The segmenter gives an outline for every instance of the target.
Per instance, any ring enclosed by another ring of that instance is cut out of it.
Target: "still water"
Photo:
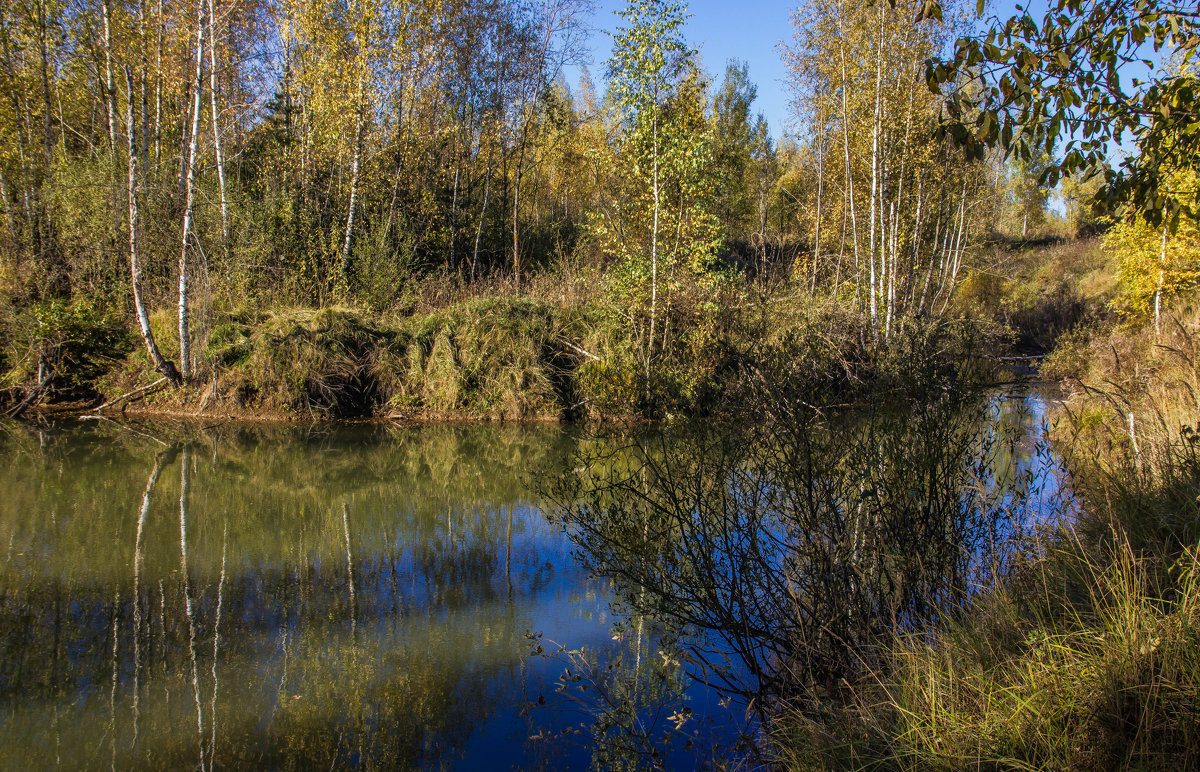
[[[136,426],[138,434],[103,423],[77,423],[40,430],[10,424],[2,439],[0,485],[0,765],[6,768],[224,768],[586,767],[591,759],[585,736],[562,733],[591,723],[586,706],[556,691],[565,658],[532,655],[534,632],[547,654],[561,646],[613,652],[608,581],[587,576],[572,560],[570,543],[529,492],[538,475],[554,474],[570,454],[571,437],[554,428],[345,426],[316,428]],[[716,704],[695,687],[685,696],[702,713]]]
[[[670,768],[690,768],[729,751],[748,725],[744,711],[685,677],[658,645],[653,623],[626,624],[613,609],[614,586],[580,568],[572,544],[537,493],[553,477],[569,473],[577,438],[559,428],[482,426],[395,427],[381,426],[300,427],[73,422],[44,427],[10,424],[0,427],[0,765],[10,769],[270,768],[587,768],[595,759],[594,728],[606,696],[604,688],[580,691],[580,677],[562,686],[563,671],[602,673],[615,660],[628,670],[652,669],[657,691],[634,683],[606,694],[634,705],[632,724],[647,736],[672,739],[657,750]],[[1021,396],[1000,399],[1002,420],[1017,421],[1028,448],[1006,459],[1013,469],[1030,470],[1048,461],[1030,448],[1041,432],[1042,401]],[[591,655],[554,654],[561,647]]]

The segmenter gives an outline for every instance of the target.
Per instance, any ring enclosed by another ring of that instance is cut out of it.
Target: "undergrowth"
[[[385,314],[349,306],[262,309],[219,298],[209,304],[192,342],[194,380],[187,387],[140,395],[138,408],[194,413],[311,418],[462,418],[517,419],[573,417],[622,418],[720,413],[740,375],[767,351],[802,362],[806,380],[817,390],[852,394],[864,384],[885,381],[910,367],[909,354],[923,336],[940,335],[940,345],[958,348],[962,353],[998,342],[978,337],[981,327],[965,320],[942,326],[925,320],[898,320],[888,339],[874,333],[864,315],[801,297],[764,296],[753,287],[722,287],[710,302],[676,303],[663,311],[651,356],[650,383],[647,389],[644,330],[600,288],[601,276],[563,273],[530,276],[521,295],[504,285],[463,288],[431,281],[425,292]],[[91,358],[73,357],[74,396],[96,404],[135,392],[159,379],[134,329],[113,323],[126,308],[67,317],[82,331],[71,339],[91,342]],[[149,320],[163,354],[172,361],[178,357],[173,310],[162,304]],[[29,390],[33,376],[28,353],[21,371],[8,366],[13,394]],[[44,328],[24,322],[28,352],[45,345]]]

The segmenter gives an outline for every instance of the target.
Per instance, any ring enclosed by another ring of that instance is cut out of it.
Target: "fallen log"
[[[598,362],[604,362],[601,358],[591,353],[579,346],[564,338],[560,338],[559,340],[563,345],[584,356]]]
[[[29,407],[41,398],[48,391],[56,377],[56,373],[52,373],[47,377],[35,388],[18,404],[8,411],[7,415],[11,418],[18,418]]]

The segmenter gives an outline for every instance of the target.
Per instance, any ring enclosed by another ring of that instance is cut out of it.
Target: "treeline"
[[[136,161],[143,260],[148,283],[166,283],[177,260],[232,293],[281,294],[294,302],[323,304],[351,296],[382,305],[413,270],[442,263],[454,270],[482,273],[506,263],[519,272],[522,256],[545,252],[580,202],[567,173],[573,163],[559,137],[578,124],[569,96],[554,85],[562,65],[576,55],[579,4],[289,2],[61,3],[10,4],[4,11],[2,85],[12,109],[2,119],[6,255],[38,295],[100,289],[126,283],[129,148]]]
[[[843,0],[815,0],[799,10],[788,58],[795,98],[796,134],[776,143],[753,106],[756,90],[745,65],[731,61],[715,84],[682,34],[684,4],[635,0],[620,16],[603,99],[584,71],[579,88],[569,88],[563,69],[583,63],[590,8],[583,0],[473,0],[390,2],[375,0],[6,0],[0,22],[0,90],[9,109],[0,111],[0,253],[5,291],[15,308],[80,296],[135,314],[156,368],[174,382],[176,374],[153,340],[154,308],[177,308],[179,369],[184,379],[205,365],[189,341],[212,326],[213,308],[350,305],[392,311],[431,273],[465,286],[485,280],[519,294],[533,273],[567,264],[596,272],[624,321],[646,380],[681,328],[711,320],[720,295],[759,275],[791,277],[793,289],[863,312],[879,339],[906,317],[945,314],[954,286],[969,272],[974,244],[1001,220],[1001,206],[1024,205],[997,159],[972,159],[936,134],[943,99],[926,85],[923,65],[963,27],[953,13],[913,24],[918,2],[864,6]]]

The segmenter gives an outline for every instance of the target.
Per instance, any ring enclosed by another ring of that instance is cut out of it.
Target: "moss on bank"
[[[576,320],[569,311],[527,300],[473,299],[441,310],[401,317],[375,317],[351,308],[297,309],[270,311],[236,311],[218,316],[199,347],[201,364],[194,386],[155,394],[145,402],[149,408],[223,413],[328,418],[449,416],[512,419],[558,416],[572,408],[573,373],[579,366],[568,345],[574,341]],[[141,348],[99,382],[99,390],[109,399],[158,378]],[[172,320],[165,318],[154,320],[166,329]]]

